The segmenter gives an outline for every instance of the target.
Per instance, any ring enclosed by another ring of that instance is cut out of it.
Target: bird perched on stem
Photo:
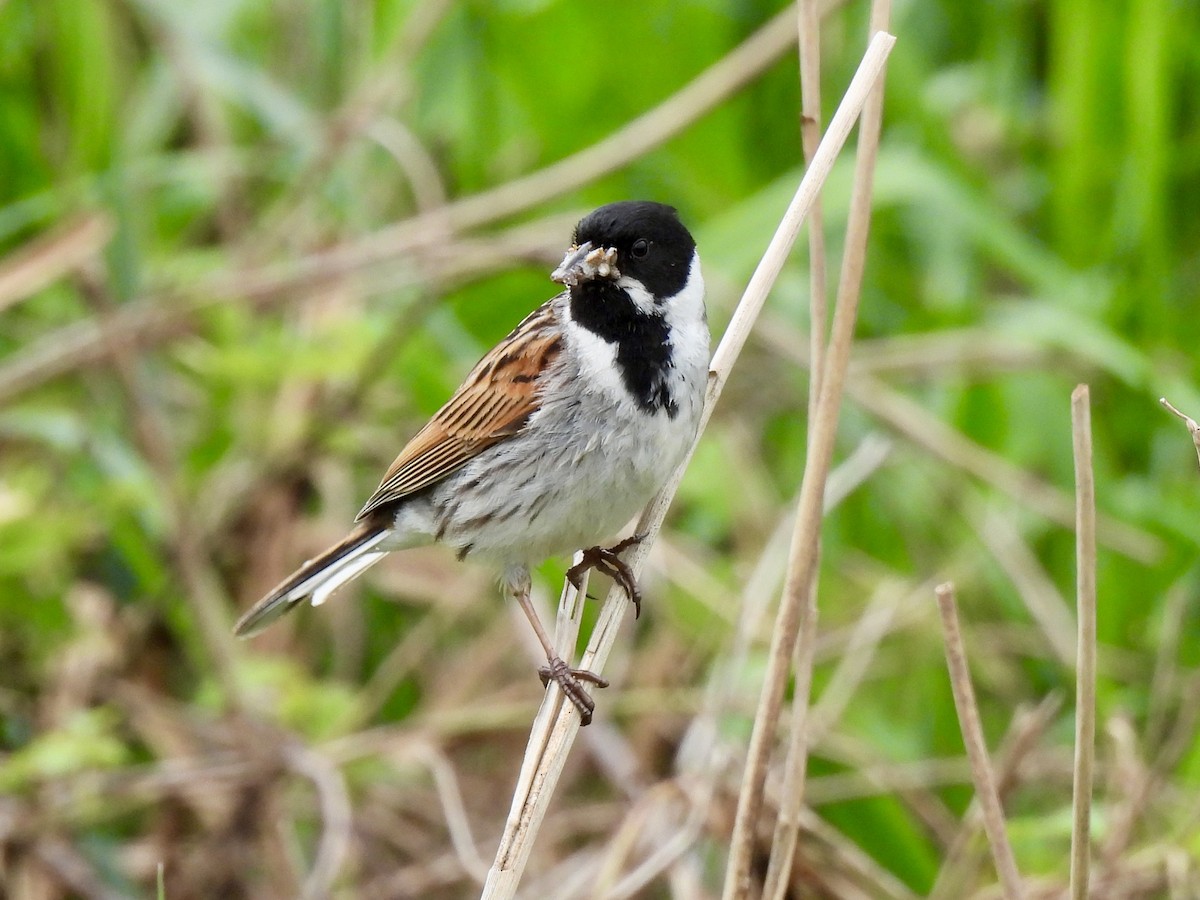
[[[354,529],[340,542],[303,565],[242,616],[235,633],[249,637],[305,599],[317,605],[391,551],[437,541],[454,549],[459,559],[478,558],[502,567],[504,588],[518,599],[548,656],[541,679],[557,683],[588,725],[595,705],[581,682],[607,686],[598,675],[570,667],[557,653],[530,600],[530,567],[548,557],[583,550],[583,561],[567,572],[577,587],[585,571],[596,567],[621,585],[640,612],[637,582],[619,554],[641,538],[636,536],[608,547],[600,546],[635,515],[684,460],[697,434],[708,371],[709,341],[700,264],[694,240],[671,206],[631,201],[602,206],[577,223],[571,248],[551,277],[566,288],[532,312],[476,365],[452,397],[405,446],[357,517]]]

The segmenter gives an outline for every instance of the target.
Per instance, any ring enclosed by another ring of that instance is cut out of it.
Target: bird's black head
[[[648,412],[664,411],[673,419],[679,408],[669,386],[669,374],[673,366],[672,323],[679,316],[703,318],[702,283],[697,272],[688,290],[696,244],[672,207],[648,201],[626,201],[603,206],[582,219],[575,229],[574,245],[552,277],[568,286],[572,321],[615,347],[617,365],[629,394]]]
[[[577,247],[588,243],[594,248],[616,250],[615,267],[620,274],[637,279],[656,298],[672,297],[682,289],[687,280],[696,243],[673,207],[651,201],[622,201],[600,207],[580,221],[575,230],[574,242]]]

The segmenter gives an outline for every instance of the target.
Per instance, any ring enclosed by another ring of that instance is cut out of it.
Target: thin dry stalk
[[[802,586],[797,585],[791,573],[791,564],[795,557],[789,562],[789,573],[785,580],[785,592],[800,588],[802,595],[794,601],[799,607],[798,636],[795,646],[795,678],[790,735],[784,770],[784,780],[762,897],[783,900],[791,882],[794,855],[804,803],[809,737],[809,715],[818,615],[816,584],[816,572],[819,550],[817,546],[812,557],[812,566],[807,583]],[[796,548],[798,529],[794,536],[792,547]],[[761,774],[764,782],[767,774],[765,767]],[[786,684],[780,687],[781,699]],[[809,538],[819,540],[818,534]],[[787,671],[785,667],[784,676],[786,683]]]
[[[1048,350],[1028,341],[992,334],[982,327],[960,327],[930,332],[857,339],[850,365],[851,378],[867,375],[919,381],[943,376],[949,372],[966,377],[984,377],[1010,372],[1027,372],[1049,363],[1053,356]],[[768,311],[763,315],[760,339],[782,350],[803,365],[810,366],[810,353],[798,341],[803,333],[787,316]]]
[[[801,135],[805,166],[810,165],[821,138],[820,47],[821,14],[816,0],[798,0],[799,69],[801,80]],[[826,257],[822,209],[819,197],[814,202],[808,217],[810,276],[810,384],[808,413],[811,421],[815,416],[821,378],[824,368],[826,332],[828,319]]]
[[[805,766],[807,749],[806,726],[818,611],[816,578],[812,577],[807,585],[801,616],[801,637],[796,649],[797,684],[793,704],[793,730],[784,792],[764,892],[765,897],[780,897],[786,889],[796,838],[799,832],[798,805],[788,801],[798,793],[802,797],[803,777],[795,784],[793,761],[802,756],[799,767]],[[814,202],[808,218],[810,285],[810,371],[808,405],[809,421],[816,418],[826,354],[825,344],[828,321],[826,258],[822,208],[819,196]],[[815,0],[798,0],[799,67],[801,79],[801,133],[805,165],[810,164],[821,137],[820,72],[820,17]],[[785,574],[785,585],[791,585],[790,576]]]
[[[1080,384],[1072,393],[1071,400],[1076,497],[1077,606],[1078,626],[1075,754],[1074,763],[1072,849],[1070,872],[1070,896],[1075,900],[1087,897],[1089,885],[1090,817],[1092,794],[1095,730],[1097,633],[1096,618],[1096,551],[1095,490],[1092,460],[1090,401],[1088,386]]]
[[[835,896],[855,900],[916,900],[915,895],[890,871],[875,860],[839,830],[811,811],[807,810],[802,813],[804,830],[813,835],[819,843],[823,844],[832,852],[835,870],[853,874],[853,883],[830,884]]]
[[[322,823],[322,831],[312,869],[305,881],[301,894],[302,898],[321,898],[329,895],[350,848],[352,827],[352,809],[345,781],[339,768],[320,754],[300,744],[295,744],[285,749],[283,755],[292,769],[310,780],[317,792]]]
[[[1157,631],[1155,668],[1150,680],[1149,700],[1142,740],[1150,752],[1160,753],[1172,724],[1178,724],[1177,702],[1185,677],[1179,662],[1180,639],[1190,635],[1187,621],[1195,591],[1195,577],[1192,571],[1171,585],[1165,593],[1162,621]],[[1167,771],[1174,766],[1158,758],[1154,766],[1160,771]]]
[[[1068,605],[1011,518],[1002,515],[994,509],[989,509],[986,514],[972,514],[971,518],[980,538],[1012,583],[1029,613],[1041,629],[1056,657],[1065,667],[1073,667],[1075,662],[1075,649],[1072,634],[1075,629],[1075,622]]]
[[[701,429],[701,433],[769,292],[783,266],[806,215],[860,113],[896,39],[882,33],[873,40],[832,121],[829,130],[748,285],[712,361]],[[561,692],[551,684],[534,725],[510,815],[483,893],[484,898],[507,898],[514,895],[579,726],[578,712],[571,706],[561,704]],[[629,604],[623,592],[616,586],[608,594],[581,664],[589,670],[601,673]],[[626,560],[635,574],[639,573],[681,479],[686,461],[644,511],[636,528],[648,537],[635,547]]]
[[[1184,422],[1192,438],[1197,454],[1198,462],[1200,462],[1200,425],[1195,420],[1183,413],[1172,404],[1164,397],[1159,400],[1161,405]]]
[[[44,865],[45,869],[84,900],[116,900],[120,895],[104,886],[92,862],[67,840],[51,835],[46,835],[39,838],[33,846],[33,855]],[[13,895],[34,896],[63,896],[59,889],[46,885],[44,890],[21,886],[21,880],[11,878],[5,885],[6,889],[11,887]],[[11,877],[12,869],[5,873]]]
[[[741,590],[735,604],[737,610],[735,631],[721,663],[713,668],[708,678],[701,707],[680,742],[676,758],[676,769],[682,777],[693,779],[697,787],[691,791],[692,809],[688,821],[671,840],[691,842],[692,821],[702,823],[708,819],[712,795],[741,752],[734,739],[721,736],[718,724],[730,710],[748,708],[750,697],[737,674],[746,671],[746,662],[753,642],[765,639],[763,627],[770,599],[781,589],[786,570],[788,546],[794,515],[786,512],[780,519]],[[886,446],[868,438],[830,475],[825,494],[825,513],[837,505],[881,463],[887,452]],[[652,859],[648,859],[623,879],[622,884],[632,881],[638,872],[647,868]],[[702,896],[698,893],[682,893],[672,885],[672,896]],[[678,575],[676,561],[671,561],[667,568]],[[660,856],[670,848],[665,845],[655,856]],[[678,865],[671,875],[681,872]]]
[[[996,769],[997,790],[1001,798],[1016,786],[1019,769],[1054,720],[1062,705],[1061,695],[1051,693],[1033,710],[1018,710],[1000,747]],[[963,895],[966,890],[964,880],[977,864],[972,840],[978,829],[981,819],[980,806],[977,797],[967,809],[958,832],[943,856],[940,871],[928,896],[929,900],[952,900]]]
[[[0,260],[0,311],[7,309],[95,259],[108,243],[115,231],[115,224],[108,214],[91,212],[66,221]]]
[[[979,803],[983,814],[984,825],[1005,898],[1012,900],[1025,896],[1005,827],[1005,821],[972,687],[957,612],[953,584],[945,583],[934,590],[942,620],[947,662],[957,714],[971,765]]]
[[[1140,826],[1144,826],[1152,804],[1161,796],[1162,776],[1152,768],[1152,761],[1142,751],[1143,740],[1128,715],[1118,713],[1106,721],[1106,744],[1111,748],[1103,770],[1107,789],[1106,805],[1109,811],[1109,822],[1103,842],[1098,848],[1097,871],[1117,869],[1127,854],[1136,851],[1132,844]],[[1091,858],[1088,854],[1089,871]]]
[[[898,609],[903,601],[911,595],[905,583],[892,579],[883,579],[853,628],[839,662],[822,691],[819,701],[812,708],[808,725],[808,742],[810,746],[819,743],[838,721],[864,679],[875,657],[881,641],[891,631]]]
[[[751,648],[766,616],[767,599],[774,596],[782,584],[786,565],[787,545],[791,528],[791,516],[785,513],[776,524],[764,548],[744,582],[737,598],[737,613],[735,626],[727,651],[709,673],[701,707],[680,741],[675,760],[676,770],[683,775],[696,777],[709,789],[718,783],[735,753],[730,741],[722,736],[719,724],[725,714],[743,701],[744,689],[739,688],[738,673],[746,671]]]
[[[798,636],[795,648],[795,682],[790,736],[784,771],[784,786],[763,893],[764,897],[782,900],[789,884],[796,841],[799,833],[807,763],[809,707],[818,616],[817,591],[821,509],[817,510],[815,523],[797,515],[780,616],[781,620],[789,607],[798,610]],[[824,409],[825,366],[841,365],[842,371],[833,375],[841,384],[849,358],[867,248],[873,183],[882,119],[884,79],[881,75],[869,95],[860,124],[855,174],[837,302],[838,322],[831,340],[845,342],[833,348],[828,360],[824,352],[824,244],[819,219],[810,223],[813,324],[811,334],[813,360],[809,402],[810,421],[819,421]],[[810,41],[812,54],[820,54],[817,36],[807,33],[819,20],[810,3],[802,3],[801,51]],[[886,31],[890,17],[890,0],[875,0],[871,8],[870,35]],[[825,434],[815,429],[810,431],[809,458],[826,451],[815,444]],[[832,397],[834,426],[828,434],[830,458],[841,392]],[[824,494],[829,462],[828,457],[814,487]],[[788,674],[786,665],[776,689],[782,699]],[[757,820],[758,811],[750,808],[746,813],[749,824]],[[805,72],[807,82],[819,76],[819,70]],[[765,733],[773,734],[775,721],[765,722]],[[765,783],[766,768],[754,775]],[[802,547],[802,541],[812,541],[812,548]],[[805,110],[806,123],[812,110]]]
[[[487,873],[487,862],[479,855],[476,842],[472,834],[464,800],[452,762],[435,744],[422,744],[417,749],[417,755],[429,769],[434,781],[452,846],[465,872],[478,883],[482,883]]]
[[[674,780],[667,780],[641,790],[636,802],[613,837],[608,842],[600,870],[591,881],[590,897],[612,900],[640,895],[653,880],[679,860],[695,842],[704,822],[702,811]],[[622,870],[639,847],[646,851],[644,858],[630,871],[622,877]]]

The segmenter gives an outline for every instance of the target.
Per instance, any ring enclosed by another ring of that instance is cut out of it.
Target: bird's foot
[[[599,688],[608,687],[609,683],[606,679],[588,670],[572,668],[560,657],[555,656],[548,659],[548,666],[540,667],[538,671],[544,688],[552,680],[558,685],[566,698],[570,700],[579,712],[582,726],[588,725],[592,720],[594,709],[594,702],[580,682],[585,680]]]
[[[635,618],[640,617],[641,605],[641,597],[635,576],[629,566],[621,559],[619,554],[641,542],[647,536],[643,533],[638,533],[608,548],[597,546],[582,550],[582,561],[569,569],[565,575],[578,591],[582,583],[582,577],[589,570],[593,568],[610,577],[624,590],[635,608]]]

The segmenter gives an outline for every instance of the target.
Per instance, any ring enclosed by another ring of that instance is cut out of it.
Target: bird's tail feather
[[[241,637],[248,637],[255,634],[303,601],[311,597],[313,606],[320,605],[336,590],[359,575],[389,552],[375,548],[389,535],[389,529],[365,523],[340,542],[306,563],[289,576],[258,602],[239,619],[234,628],[235,634]]]

